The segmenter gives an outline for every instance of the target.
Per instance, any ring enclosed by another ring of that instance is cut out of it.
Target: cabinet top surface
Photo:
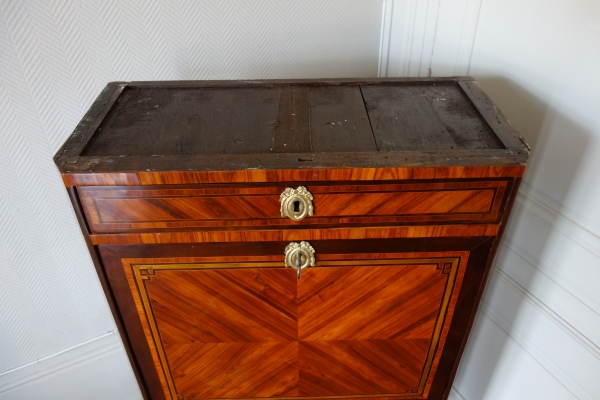
[[[483,166],[493,165],[510,166],[525,165],[529,154],[528,146],[471,77],[454,78],[301,80],[231,81],[115,82],[108,84],[55,157],[55,161],[62,173],[107,172],[146,170],[213,170],[396,167]]]

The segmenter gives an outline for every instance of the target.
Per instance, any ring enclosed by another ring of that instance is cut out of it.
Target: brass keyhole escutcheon
[[[315,266],[315,256],[314,258],[315,250],[306,240],[301,242],[292,242],[285,248],[285,267],[290,267],[296,269],[297,273],[297,278],[300,279],[301,271],[310,266]]]
[[[296,189],[290,188],[286,188],[280,197],[281,208],[280,209],[282,218],[287,217],[295,221],[299,221],[303,219],[307,216],[312,216],[314,210],[312,202],[313,198],[312,194],[303,186],[300,186]]]

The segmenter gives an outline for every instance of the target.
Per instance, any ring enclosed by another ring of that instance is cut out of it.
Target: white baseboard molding
[[[0,400],[19,399],[62,399],[83,397],[87,399],[128,399],[135,400],[142,399],[139,389],[120,338],[117,332],[111,332],[107,334],[72,348],[53,355],[0,374]]]

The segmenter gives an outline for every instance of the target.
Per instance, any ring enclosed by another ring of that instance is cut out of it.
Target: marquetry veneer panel
[[[298,281],[294,270],[281,268],[279,262],[257,260],[231,263],[158,263],[154,260],[123,260],[123,265],[148,342],[157,344],[152,355],[169,399],[293,397],[354,396],[394,396],[420,398],[427,395],[437,365],[460,288],[468,253],[440,254],[431,258],[416,258],[412,255],[386,255],[387,259],[372,259],[367,255],[327,257],[315,267],[307,269]]]

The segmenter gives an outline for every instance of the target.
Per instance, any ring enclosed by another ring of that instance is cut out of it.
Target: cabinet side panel
[[[477,247],[475,252],[478,258],[481,258],[480,263],[485,263],[485,267],[477,286],[477,292],[473,299],[473,307],[469,315],[464,314],[461,320],[452,322],[458,326],[464,318],[466,327],[462,343],[458,349],[454,361],[454,366],[450,373],[448,383],[444,391],[444,398],[448,397],[462,355],[466,345],[468,336],[470,332],[489,277],[490,272],[502,238],[507,226],[508,221],[516,198],[521,181],[521,179],[515,179],[510,192],[507,195],[507,200],[504,205],[503,216],[499,230],[496,236],[490,239],[489,247],[483,244]],[[485,262],[482,258],[485,257]]]
[[[125,333],[131,346],[136,361],[139,368],[139,372],[148,390],[149,398],[153,400],[166,400],[162,387],[151,357],[148,344],[144,338],[143,330],[138,316],[135,310],[135,305],[125,276],[120,258],[106,249],[100,248],[99,252],[105,268],[107,278],[110,284],[111,291],[114,296],[123,324],[122,329]]]
[[[76,188],[70,186],[67,191],[72,204],[85,241],[98,276],[114,319],[133,371],[144,400],[149,400],[149,390],[141,375],[140,366],[133,352],[130,340],[125,330],[122,317],[114,296],[109,285],[105,270],[97,247],[92,244],[90,237],[90,233],[83,214],[82,208],[77,195]]]

